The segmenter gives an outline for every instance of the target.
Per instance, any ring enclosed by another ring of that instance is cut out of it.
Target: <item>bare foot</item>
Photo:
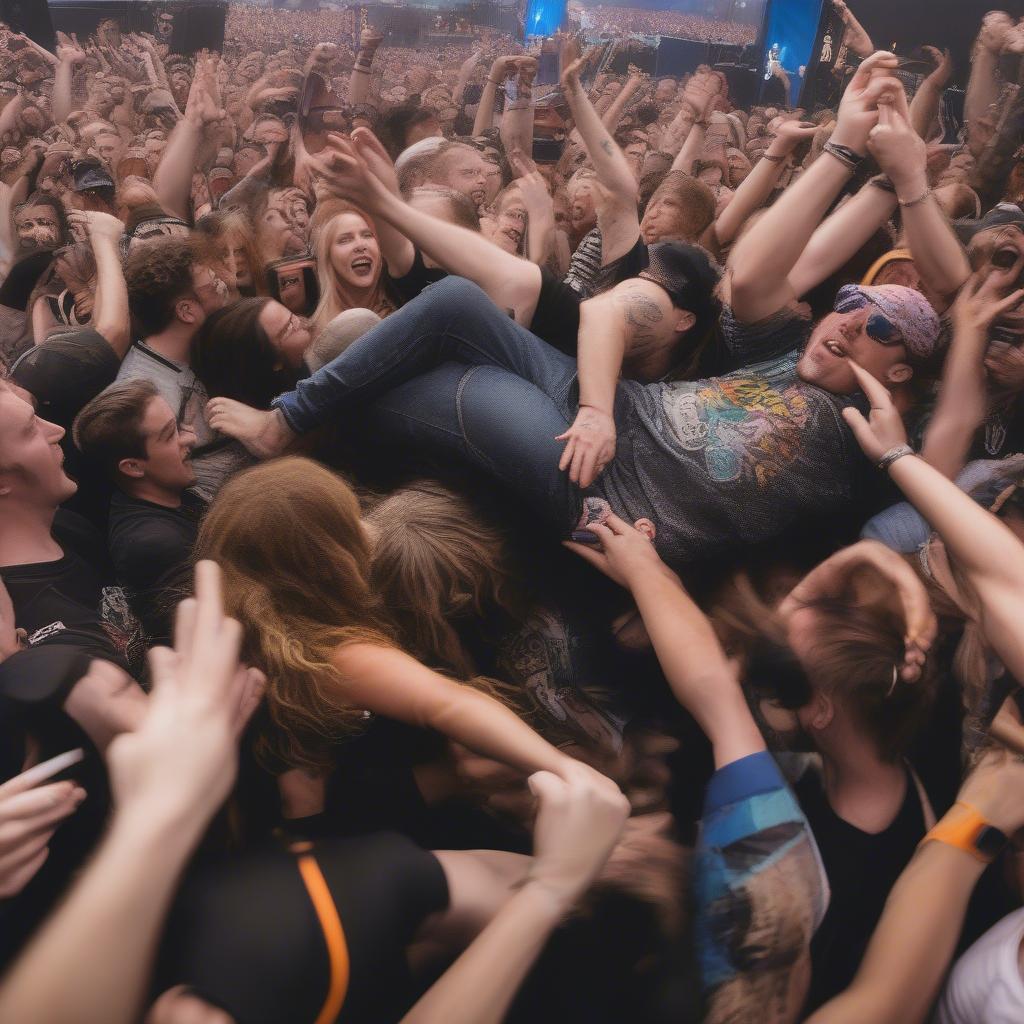
[[[213,429],[239,440],[257,459],[269,459],[283,452],[295,439],[296,435],[287,425],[282,414],[277,410],[257,410],[231,399],[220,397],[209,400],[206,411],[209,424]]]

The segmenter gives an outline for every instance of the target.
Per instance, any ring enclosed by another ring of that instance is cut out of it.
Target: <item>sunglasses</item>
[[[869,316],[864,327],[865,333],[873,340],[885,346],[904,344],[904,339],[901,330],[855,285],[846,285],[839,290],[834,307],[834,312],[842,314],[855,312],[866,307],[871,307],[875,310]]]

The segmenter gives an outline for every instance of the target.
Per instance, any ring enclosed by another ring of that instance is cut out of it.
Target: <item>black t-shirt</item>
[[[812,978],[804,1011],[807,1015],[848,987],[854,978],[892,887],[908,863],[926,832],[924,814],[914,778],[907,772],[906,794],[901,808],[889,827],[877,834],[866,833],[838,817],[829,805],[819,773],[807,771],[794,788],[818,845],[831,889],[831,900],[827,913],[811,942]]]
[[[411,268],[404,276],[390,279],[393,289],[400,299],[402,304],[406,304],[419,296],[426,287],[448,276],[447,272],[441,268],[427,268],[423,260],[422,254],[417,246],[414,250],[414,259]]]
[[[160,989],[184,982],[206,1000],[227,1010],[239,1024],[270,1024],[315,1020],[328,992],[329,964],[322,930],[292,853],[273,843],[236,859],[194,871],[184,887],[168,923],[158,980]],[[437,858],[395,833],[379,833],[352,839],[319,841],[312,848],[342,925],[351,969],[340,1020],[378,1024],[399,1019],[415,997],[404,952],[427,916],[446,908],[450,902],[446,878]]]
[[[86,859],[105,829],[110,803],[105,762],[82,729],[63,710],[63,705],[74,685],[87,673],[93,655],[74,646],[43,641],[0,662],[0,783],[22,772],[31,737],[37,763],[81,746],[86,758],[49,781],[74,780],[86,790],[86,798],[69,817],[61,822],[48,843],[49,852],[42,867],[17,896],[0,901],[0,970],[7,965],[48,915]]]
[[[170,641],[175,588],[187,571],[200,520],[207,507],[205,501],[189,492],[184,493],[180,508],[174,509],[129,496],[118,490],[111,497],[108,538],[109,548],[118,583],[123,587],[132,609],[139,619],[150,643],[165,644]]]
[[[578,293],[546,269],[541,268],[541,286],[536,309],[529,328],[531,332],[559,350],[575,357],[579,327],[579,309],[581,298]],[[407,274],[391,282],[404,303],[411,301],[430,285],[448,276],[447,272],[440,268],[427,268],[417,247],[412,267]]]
[[[0,575],[11,596],[17,626],[27,631],[30,645],[42,642],[75,646],[95,657],[109,660],[127,669],[129,648],[136,639],[134,625],[120,594],[112,588],[113,576],[101,536],[81,517],[62,509],[58,510],[51,533],[64,551],[63,557],[50,562],[0,567]]]

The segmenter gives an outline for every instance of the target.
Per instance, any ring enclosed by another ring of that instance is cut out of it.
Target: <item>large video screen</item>
[[[668,36],[719,43],[752,44],[756,42],[764,16],[767,0],[624,0],[620,3],[607,2],[599,3],[594,0],[576,0],[569,6],[579,10],[581,23],[586,33],[603,33]]]

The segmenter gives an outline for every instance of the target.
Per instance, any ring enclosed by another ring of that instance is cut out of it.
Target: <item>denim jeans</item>
[[[564,531],[573,525],[582,503],[580,492],[557,467],[564,443],[554,440],[570,426],[576,411],[576,361],[543,342],[495,306],[481,289],[465,279],[449,277],[427,288],[421,296],[383,320],[332,361],[273,402],[293,430],[302,434],[357,406],[365,409],[367,428],[396,441],[466,462],[497,478]]]

